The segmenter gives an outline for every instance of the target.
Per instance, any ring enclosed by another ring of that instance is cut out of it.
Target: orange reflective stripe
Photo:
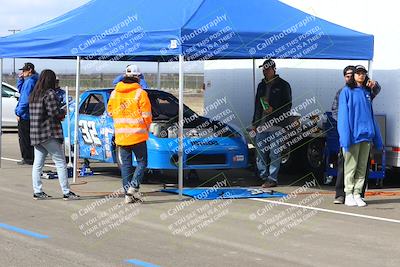
[[[116,134],[146,134],[147,132],[147,130],[143,128],[116,128],[115,131]]]
[[[133,119],[135,118],[115,118],[114,121],[115,124],[143,124],[144,122],[145,121],[141,118]]]
[[[136,88],[136,93],[134,99],[136,100],[134,101],[138,101],[143,90],[139,88],[137,90]]]
[[[152,112],[142,112],[142,116],[144,117],[148,117],[152,116]]]

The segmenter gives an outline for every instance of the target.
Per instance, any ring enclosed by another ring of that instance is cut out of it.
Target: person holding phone
[[[286,125],[287,121],[278,119],[285,113],[290,112],[292,105],[292,98],[291,87],[289,83],[276,74],[276,63],[271,59],[267,59],[258,67],[262,69],[264,77],[258,85],[255,100],[255,105],[251,131],[255,134],[256,148],[258,153],[256,162],[259,176],[263,181],[261,187],[266,188],[276,187],[278,184],[278,177],[281,161],[281,154],[277,148],[281,146],[279,139],[276,134],[279,131]]]
[[[18,165],[32,165],[34,160],[34,149],[31,144],[30,135],[30,127],[29,104],[29,97],[38,79],[39,75],[35,70],[35,67],[31,62],[26,62],[23,67],[19,69],[21,72],[18,77],[17,85],[20,95],[15,111],[17,117],[18,125],[18,129],[19,143],[21,154],[22,160],[17,162]]]
[[[67,168],[63,146],[63,142],[64,138],[62,130],[61,121],[65,116],[65,112],[60,109],[60,104],[55,90],[56,82],[56,74],[51,70],[47,69],[42,71],[40,77],[29,98],[29,110],[31,117],[31,129],[30,133],[31,143],[34,147],[35,158],[32,169],[33,199],[37,200],[42,199],[46,199],[50,197],[42,190],[41,175],[46,156],[50,154],[56,166],[59,183],[62,190],[64,200],[77,199],[80,197],[71,191],[68,181]]]
[[[338,126],[340,145],[343,151],[344,161],[344,178],[345,206],[357,206],[361,207],[367,205],[361,197],[362,188],[366,178],[367,164],[370,151],[370,144],[373,143],[377,149],[382,149],[383,146],[379,128],[375,120],[372,105],[372,98],[370,90],[367,88],[368,80],[367,71],[363,65],[358,65],[354,67],[354,72],[339,95]]]

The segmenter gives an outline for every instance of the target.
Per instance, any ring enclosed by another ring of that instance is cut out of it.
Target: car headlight
[[[245,136],[240,129],[240,128],[235,125],[232,125],[228,126],[232,129],[232,133],[233,133],[232,137],[241,138],[244,144],[247,144],[247,140],[246,140]]]

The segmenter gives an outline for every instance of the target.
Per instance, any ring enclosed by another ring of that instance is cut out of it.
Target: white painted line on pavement
[[[16,159],[1,157],[2,160],[12,161],[14,162],[18,162],[21,160]],[[54,165],[46,164],[43,166],[55,168],[57,167]]]
[[[1,159],[11,161],[17,162],[21,160],[19,160],[9,158],[1,157]]]
[[[21,161],[17,159],[16,159],[1,157],[2,160],[4,160],[16,162]],[[53,168],[57,168],[55,167],[57,166],[49,164],[45,164],[44,166]],[[98,175],[102,173],[97,172],[93,172],[94,175]]]
[[[400,224],[400,220],[391,219],[387,218],[372,216],[354,213],[346,212],[339,211],[326,209],[313,207],[306,206],[295,204],[290,203],[286,203],[278,201],[269,200],[256,198],[251,198],[251,200],[270,203],[272,204],[288,206],[302,208],[306,209],[319,211],[328,213],[337,214],[356,217],[375,220],[388,222]]]

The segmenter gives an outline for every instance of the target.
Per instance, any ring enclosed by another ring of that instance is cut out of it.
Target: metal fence
[[[85,74],[81,75],[81,90],[96,88],[108,88],[113,86],[112,83],[115,77],[120,74],[104,74],[93,74],[89,75]],[[185,74],[184,83],[185,92],[194,93],[201,93],[203,90],[204,78],[204,74]],[[173,74],[161,74],[161,90],[168,91],[177,91],[179,87],[179,79],[178,74],[171,73]],[[63,75],[58,75],[60,82],[60,86],[63,87],[67,86],[73,91],[75,87],[75,75],[71,75],[67,74]],[[157,89],[157,73],[145,73],[145,78],[150,88]],[[16,79],[11,75],[4,75],[3,77],[4,81],[12,85],[16,85]]]

